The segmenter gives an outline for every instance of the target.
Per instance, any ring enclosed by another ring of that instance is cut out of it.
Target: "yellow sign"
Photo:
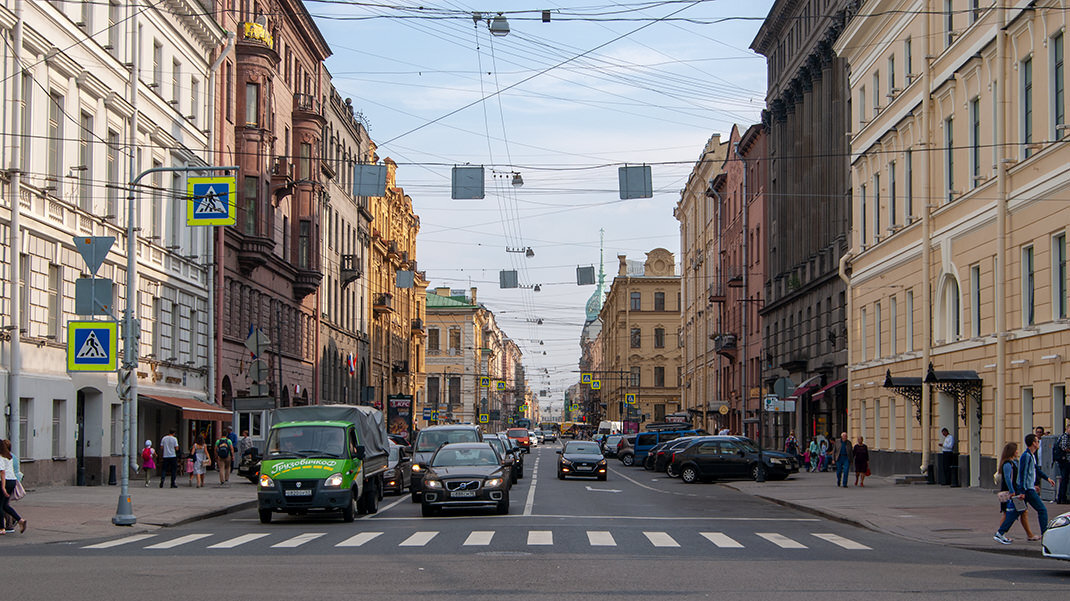
[[[480,377],[479,386],[485,388],[489,388],[490,384],[490,378],[488,377]]]
[[[489,415],[487,414],[480,414],[479,417],[479,423],[484,424],[490,423],[489,422]]]
[[[636,405],[636,397],[637,397],[636,393],[625,393],[625,403],[631,405]]]
[[[231,225],[236,224],[237,213],[236,192],[236,178],[231,175],[221,177],[189,177],[187,185],[187,225],[194,226],[208,226]]]
[[[269,48],[273,48],[273,38],[269,31],[263,26],[257,23],[249,22],[243,23],[243,37],[246,39],[261,41]]]
[[[593,380],[590,382],[590,386],[592,390],[600,390],[601,388],[601,381],[599,380]]]
[[[506,389],[506,383],[503,381],[496,381],[495,386],[496,384],[496,390],[501,391],[505,391]]]
[[[67,371],[72,372],[114,372],[117,368],[118,340],[118,323],[113,321],[69,321],[67,332]]]
[[[593,377],[591,373],[582,373],[581,376],[581,383],[585,384],[589,384],[593,381]]]
[[[726,415],[729,413],[729,409],[727,405],[722,405],[719,409],[719,413],[722,415]]]

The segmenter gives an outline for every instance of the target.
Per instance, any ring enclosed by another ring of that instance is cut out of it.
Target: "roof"
[[[342,427],[346,427],[352,425],[347,422],[341,421],[317,420],[312,420],[308,421],[290,421],[277,423],[272,427],[286,427],[309,426]]]
[[[426,309],[478,309],[478,305],[471,304],[451,296],[443,296],[429,290],[426,294]]]

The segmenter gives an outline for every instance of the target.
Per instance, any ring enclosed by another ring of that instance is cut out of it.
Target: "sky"
[[[336,87],[365,118],[380,157],[398,162],[397,183],[410,195],[422,225],[417,241],[417,262],[434,287],[478,288],[477,300],[493,312],[505,333],[520,345],[530,386],[549,393],[538,402],[561,405],[565,388],[578,381],[579,338],[585,317],[584,306],[595,287],[576,285],[576,266],[599,265],[599,231],[604,229],[607,289],[617,271],[618,254],[642,261],[649,250],[663,246],[679,257],[679,225],[672,212],[694,164],[713,133],[726,137],[735,123],[744,128],[760,118],[766,83],[765,60],[748,48],[772,2],[684,1],[676,0],[613,4],[587,0],[573,4],[506,1],[479,6],[453,2],[385,5],[343,0],[304,0],[335,54],[326,62]],[[450,186],[453,165],[484,165],[486,198],[478,201],[453,201]],[[617,170],[624,165],[651,165],[654,194],[649,199],[619,200]],[[499,271],[516,269],[522,289],[499,289]],[[492,36],[487,22],[501,12],[509,25],[507,36]],[[514,172],[524,180],[522,187],[511,186]],[[528,259],[521,251],[529,247],[536,253]],[[544,10],[550,10],[550,23],[542,22]]]

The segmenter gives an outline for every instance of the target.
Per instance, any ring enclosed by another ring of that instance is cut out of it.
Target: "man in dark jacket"
[[[1043,472],[1036,460],[1036,452],[1039,447],[1040,442],[1035,434],[1030,433],[1026,436],[1024,441],[1027,448],[1026,452],[1021,455],[1019,462],[1019,476],[1018,490],[1024,491],[1025,500],[1036,511],[1041,530],[1041,536],[1047,530],[1048,518],[1047,510],[1039,495],[1040,487],[1039,483],[1041,479],[1046,480],[1054,487],[1055,482]]]
[[[835,441],[833,454],[836,467],[836,482],[837,486],[847,487],[848,476],[853,448],[846,432],[842,432],[839,441]]]

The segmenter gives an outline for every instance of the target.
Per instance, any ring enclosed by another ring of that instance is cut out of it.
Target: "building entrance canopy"
[[[925,378],[906,376],[892,377],[890,370],[886,371],[884,386],[905,397],[915,405],[917,422],[921,423],[922,411],[921,401],[923,384],[951,395],[959,406],[960,419],[967,424],[969,400],[976,400],[976,412],[979,425],[982,415],[981,402],[982,379],[974,370],[954,370],[938,371],[930,362]]]

